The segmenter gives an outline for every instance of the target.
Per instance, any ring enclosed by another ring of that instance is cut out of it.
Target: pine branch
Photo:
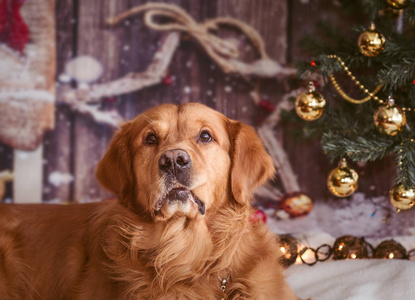
[[[316,27],[316,33],[304,37],[299,45],[310,54],[314,61],[297,61],[296,65],[299,75],[307,78],[310,73],[319,72],[325,79],[329,75],[334,74],[341,87],[352,97],[360,99],[365,97],[346,72],[336,59],[328,58],[327,55],[334,54],[341,58],[358,81],[370,91],[382,83],[384,88],[376,95],[381,99],[386,100],[388,95],[392,95],[399,106],[413,108],[406,112],[408,123],[403,132],[395,137],[385,136],[380,134],[373,123],[373,115],[380,103],[371,100],[361,105],[351,104],[343,99],[329,83],[321,90],[327,102],[323,116],[319,120],[311,122],[299,121],[303,136],[322,136],[321,141],[322,147],[331,161],[344,157],[348,157],[354,161],[375,161],[391,153],[395,153],[397,166],[397,182],[404,184],[406,188],[415,186],[415,143],[410,141],[415,138],[415,133],[410,129],[414,122],[415,102],[415,40],[415,24],[411,23],[415,18],[415,0],[408,0],[409,4],[404,10],[403,18],[399,16],[399,12],[389,7],[385,1],[373,0],[364,0],[356,1],[338,0],[342,6],[342,13],[347,12],[357,20],[374,21],[377,29],[386,37],[386,43],[382,52],[377,57],[366,57],[360,53],[357,42],[359,34],[368,29],[369,24],[356,24],[347,32],[328,23],[319,23]],[[399,27],[399,21],[403,21],[403,26]]]
[[[397,178],[396,183],[403,184],[406,189],[413,187],[415,182],[415,144],[413,139],[406,139],[401,143],[396,146],[394,150],[396,153],[396,163],[398,167],[397,170]]]
[[[375,134],[368,135],[364,137],[358,134],[348,135],[338,133],[338,132],[329,131],[324,133],[323,134],[321,142],[323,149],[327,154],[332,163],[336,159],[344,157],[347,157],[354,161],[361,161],[365,162],[370,161],[374,161],[382,158],[393,150],[394,142],[393,140],[388,138],[380,139],[375,136]]]
[[[383,69],[379,70],[377,77],[379,81],[385,83],[385,89],[393,91],[403,88],[411,84],[414,79],[415,73],[415,57],[413,58],[405,58],[392,65],[386,66]]]
[[[415,19],[415,0],[409,0],[409,5],[404,11],[404,19],[406,23],[411,24]]]

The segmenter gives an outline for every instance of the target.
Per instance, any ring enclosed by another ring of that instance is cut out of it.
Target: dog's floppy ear
[[[98,164],[96,172],[96,176],[102,185],[117,196],[121,202],[128,200],[126,197],[133,190],[134,179],[132,167],[131,142],[131,131],[132,123],[128,122],[123,125],[113,138],[106,153]]]
[[[257,187],[273,177],[275,170],[272,159],[271,158],[266,151],[260,139],[256,133],[253,127],[244,124],[240,122],[232,122],[230,131],[231,143],[231,157],[232,161],[231,168],[231,188],[233,196],[239,203],[244,204],[250,201],[253,190]]]

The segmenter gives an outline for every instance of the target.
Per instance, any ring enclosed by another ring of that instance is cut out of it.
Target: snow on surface
[[[287,269],[285,273],[288,283],[293,289],[297,296],[302,299],[325,300],[402,300],[410,300],[415,298],[415,288],[413,283],[413,279],[415,275],[415,262],[404,260],[385,259],[381,260],[369,259],[371,260],[349,260],[331,261],[317,264],[311,267],[306,265],[295,265]]]
[[[48,182],[53,185],[53,186],[58,187],[64,184],[67,184],[73,181],[74,178],[71,174],[67,173],[62,173],[58,171],[54,171],[50,173],[48,177]]]
[[[29,99],[35,101],[53,102],[55,99],[55,95],[45,90],[25,89],[13,90],[15,89],[0,89],[0,102],[5,101],[9,101],[10,99],[11,98],[20,100],[24,100]]]
[[[403,211],[399,214],[395,212],[387,197],[377,197],[372,200],[367,198],[361,193],[356,193],[349,198],[339,199],[322,200],[314,201],[314,206],[309,215],[292,219],[283,220],[275,218],[275,210],[271,209],[266,210],[269,218],[267,223],[270,228],[270,230],[278,234],[293,234],[312,231],[317,232],[324,232],[329,234],[334,237],[339,237],[343,235],[350,235],[375,238],[379,237],[415,235],[415,220],[413,210]]]

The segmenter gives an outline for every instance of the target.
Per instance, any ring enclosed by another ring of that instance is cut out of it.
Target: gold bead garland
[[[382,104],[384,101],[376,96],[376,93],[384,86],[382,85],[377,86],[371,93],[363,84],[361,84],[356,78],[345,64],[343,60],[339,57],[336,55],[329,55],[326,57],[337,59],[344,70],[356,85],[357,87],[363,91],[363,93],[367,94],[368,96],[362,99],[356,99],[352,98],[345,93],[341,88],[337,82],[333,74],[329,75],[330,79],[338,92],[345,100],[351,103],[357,104],[361,104],[366,102],[371,99],[372,99]]]
[[[361,104],[371,100],[377,101],[381,105],[380,108],[386,105],[386,108],[390,108],[394,106],[394,103],[390,104],[391,96],[389,96],[389,100],[387,101],[380,99],[376,94],[383,86],[382,84],[378,86],[371,92],[362,84],[355,77],[340,57],[336,55],[329,55],[326,57],[335,59],[339,62],[345,72],[362,92],[368,96],[362,99],[355,99],[349,96],[339,85],[333,74],[330,74],[329,77],[335,88],[342,98],[347,101],[354,104]],[[407,195],[407,193],[415,191],[415,187],[413,187],[408,190],[404,189],[402,185],[397,184],[389,191],[391,203],[398,209],[395,210],[399,213],[401,209],[411,209],[415,204],[415,197],[408,199],[401,195]],[[401,110],[400,112],[405,118],[405,112],[415,111],[415,109],[410,107],[396,107]],[[402,148],[399,151],[399,160],[398,166],[401,171],[402,169]],[[410,139],[411,142],[415,142],[414,139]],[[406,120],[402,124],[404,127]],[[393,136],[397,134],[387,134]],[[380,126],[375,126],[379,129]],[[376,119],[374,124],[376,125]],[[401,145],[403,145],[402,141]]]
[[[371,99],[378,102],[380,104],[386,103],[386,101],[379,98],[376,94],[383,86],[382,84],[378,86],[371,92],[362,84],[356,78],[349,69],[344,62],[339,56],[335,55],[328,55],[327,58],[332,58],[337,60],[343,68],[346,73],[363,93],[367,94],[368,96],[362,99],[355,99],[346,94],[340,86],[332,73],[329,77],[337,91],[342,97],[342,98],[351,103],[356,104],[361,104],[366,102]],[[413,111],[414,109],[410,107],[400,107],[404,111]]]
[[[362,99],[356,99],[352,98],[345,93],[340,86],[336,80],[333,74],[328,75],[334,86],[340,95],[347,101],[354,104],[361,104],[366,102],[372,99],[372,98],[382,87],[381,85],[377,87],[376,88],[375,90],[366,97]],[[362,85],[356,80],[354,76],[350,77],[358,85],[359,89]],[[378,100],[378,96],[375,96],[377,101]]]

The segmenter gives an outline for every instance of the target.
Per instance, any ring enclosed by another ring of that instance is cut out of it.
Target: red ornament
[[[271,102],[268,100],[264,100],[266,99],[262,100],[258,103],[258,108],[259,106],[260,110],[257,117],[256,124],[259,125],[260,125],[265,118],[271,113],[275,110],[275,105]]]
[[[293,218],[306,215],[312,210],[313,206],[313,202],[311,198],[305,194],[298,192],[293,192],[284,195],[279,199],[279,203],[278,208],[283,210],[289,214],[289,216]]]
[[[170,74],[166,74],[162,81],[163,85],[167,86],[171,86],[174,82],[174,81],[171,75]]]
[[[261,100],[258,105],[260,108],[270,113],[274,111],[275,109],[275,105],[271,102],[268,100]]]
[[[22,52],[29,39],[29,31],[28,27],[24,21],[20,14],[20,8],[25,0],[4,0],[0,2],[0,42],[3,42],[10,47],[20,52]]]
[[[415,86],[415,78],[412,82],[412,84],[414,84]]]
[[[320,87],[320,83],[316,80],[312,80],[313,83],[316,89],[319,89]]]
[[[310,62],[311,66],[316,66],[316,64],[314,60],[311,60],[311,64]]]
[[[116,97],[108,97],[107,99],[106,97],[106,102],[109,103],[114,103],[118,100],[117,99]]]
[[[250,221],[252,223],[256,223],[261,221],[262,222],[265,224],[267,221],[267,215],[261,210],[256,210],[254,214],[252,216],[251,214]]]

